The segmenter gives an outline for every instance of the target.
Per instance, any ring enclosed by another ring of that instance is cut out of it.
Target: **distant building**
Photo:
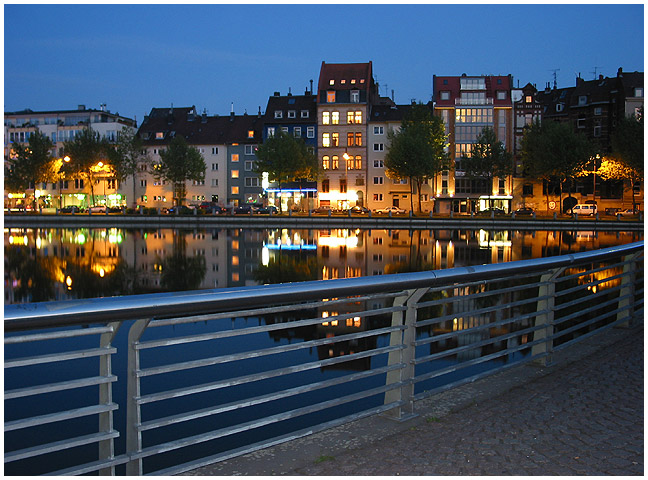
[[[443,119],[449,134],[449,154],[454,163],[454,170],[442,173],[441,180],[442,184],[441,193],[437,195],[435,211],[442,213],[471,213],[486,209],[491,199],[493,206],[510,212],[512,204],[512,178],[493,178],[493,182],[490,186],[485,178],[468,178],[462,164],[462,156],[470,156],[472,148],[483,129],[488,126],[495,131],[498,140],[502,142],[508,151],[512,153],[514,140],[513,105],[511,96],[512,76],[433,76],[434,113]]]
[[[330,206],[334,209],[345,209],[356,205],[367,206],[367,135],[368,117],[374,100],[378,98],[378,90],[373,78],[372,63],[329,64],[322,62],[318,85],[317,101],[318,121],[317,127],[318,143],[318,156],[322,171],[318,192],[320,206]]]
[[[53,142],[52,157],[63,157],[63,143],[71,140],[85,128],[90,128],[112,142],[116,141],[123,128],[136,128],[136,121],[107,110],[105,105],[101,105],[100,109],[90,109],[80,104],[76,110],[33,111],[29,109],[4,113],[4,147],[5,159],[11,155],[12,146],[16,143],[27,144],[31,135],[38,130]],[[5,206],[10,207],[26,204],[25,199],[35,194],[39,199],[39,206],[55,208],[66,205],[90,206],[90,187],[80,179],[61,179],[57,182],[34,185],[23,193],[5,192]],[[94,190],[97,203],[113,205],[120,204],[117,181],[106,175],[99,178]]]

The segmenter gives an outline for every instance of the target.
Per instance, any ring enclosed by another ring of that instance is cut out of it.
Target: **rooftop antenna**
[[[601,68],[596,66],[592,68],[594,68],[594,71],[592,72],[594,76],[594,80],[598,79],[597,78],[597,69]]]
[[[558,88],[557,87],[557,71],[560,71],[560,69],[551,69],[549,70],[553,72],[554,84],[554,89]]]

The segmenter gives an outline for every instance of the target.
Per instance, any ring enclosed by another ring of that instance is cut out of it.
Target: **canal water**
[[[207,289],[309,280],[345,278],[503,262],[575,253],[643,240],[642,233],[623,232],[505,231],[473,230],[223,229],[185,230],[173,229],[141,230],[79,228],[75,229],[5,229],[5,304],[184,290]],[[247,432],[146,462],[145,472],[208,455],[367,408],[365,404],[344,406],[345,411],[324,412],[284,424]],[[332,324],[311,329],[286,330],[284,334],[262,334],[246,337],[246,345],[193,345],[169,351],[162,364],[213,354],[198,350],[213,348],[226,352],[244,348],[255,350],[278,344],[305,341],[337,334]],[[63,392],[15,401],[5,401],[5,421],[60,410],[96,403],[96,388],[79,390],[74,397]],[[64,361],[61,369],[36,366],[5,372],[5,391],[42,383],[56,383],[85,374],[96,375],[96,360],[81,365]],[[35,438],[51,443],[67,436],[71,430],[80,435],[90,433],[96,424],[80,418],[61,427],[58,423],[5,434],[5,451],[27,448]],[[121,327],[114,343],[119,353],[113,356],[113,371],[121,380],[113,385],[114,401],[120,405],[113,420],[121,435],[115,442],[116,454],[125,452],[126,347],[129,324]],[[161,404],[147,412],[152,418],[172,414],[169,410],[189,411],[264,393],[247,384],[225,396],[219,391],[196,400],[187,396],[171,405]],[[48,455],[42,462],[24,461],[6,465],[5,473],[31,475],[66,467],[81,458],[96,458],[96,446],[75,449],[73,454]],[[158,328],[154,334],[162,338],[177,334],[201,334],[215,329],[244,327],[246,322],[268,323],[268,318],[233,319],[224,326],[205,323],[181,327]],[[351,363],[308,373],[310,383],[380,366],[385,359],[375,358],[368,364]],[[95,347],[92,339],[81,337],[52,344],[37,341],[29,356]],[[165,430],[155,443],[226,426],[201,421]],[[149,384],[144,393],[175,388],[184,383],[204,383],[203,379],[180,375]],[[291,362],[307,362],[346,353],[305,350],[292,353]],[[353,393],[353,385],[329,392],[311,393],[317,401]],[[267,385],[269,389],[289,388],[305,381],[305,376],[278,380],[282,385]],[[225,421],[232,424],[250,420],[244,409],[228,414]],[[25,355],[20,346],[6,345],[5,359]],[[371,325],[352,325],[367,330],[384,327],[389,319],[376,317]],[[484,363],[461,371],[461,375],[471,376],[490,366]],[[283,399],[288,406],[298,408],[305,399]],[[259,358],[245,366],[251,373],[262,366]],[[262,407],[255,410],[255,418],[272,413]],[[372,348],[388,343],[387,336],[378,338]],[[143,360],[145,367],[160,363],[160,359]],[[444,377],[446,384],[457,380],[458,373]],[[366,401],[381,405],[381,395]],[[226,377],[231,372],[211,372]],[[354,345],[355,352],[363,349],[363,345]]]

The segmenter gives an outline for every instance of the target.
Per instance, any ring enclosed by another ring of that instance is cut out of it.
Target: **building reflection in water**
[[[12,303],[196,289],[207,289],[271,283],[347,278],[505,262],[585,251],[633,242],[644,238],[641,233],[599,232],[453,230],[265,229],[144,230],[106,229],[23,229],[5,228],[5,303]],[[418,333],[424,336],[436,336],[451,331],[472,330],[448,343],[442,341],[430,343],[430,353],[501,335],[509,331],[498,327],[473,329],[496,322],[501,314],[501,309],[477,316],[464,316],[461,312],[473,311],[480,306],[462,299],[466,292],[446,290],[432,295],[445,300],[428,312],[429,318],[448,318]],[[317,339],[366,331],[388,325],[391,319],[379,315],[367,317],[355,313],[384,308],[384,299],[341,304],[304,313],[323,319],[319,325],[282,333],[289,341]],[[323,359],[349,355],[376,347],[377,338],[372,336],[344,341],[318,348],[318,358]],[[358,359],[333,368],[367,369],[369,359]],[[460,355],[463,360],[489,352],[465,350]],[[268,323],[299,319],[265,318]],[[506,303],[513,299],[512,295],[500,295],[500,301]],[[609,288],[608,282],[592,286],[597,289]],[[497,288],[495,284],[470,288]],[[488,349],[499,348],[497,344],[489,344]],[[514,341],[526,342],[528,338],[522,337]]]

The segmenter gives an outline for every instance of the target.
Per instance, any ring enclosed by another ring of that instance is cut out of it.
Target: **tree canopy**
[[[628,187],[632,189],[633,197],[633,208],[636,208],[634,185],[642,181],[644,177],[644,130],[643,107],[638,116],[625,117],[619,121],[611,137],[612,155],[615,159],[608,159],[607,167],[599,174],[605,178],[628,180]],[[603,169],[605,163],[600,166]]]
[[[186,187],[185,182],[188,180],[203,181],[205,177],[206,164],[201,154],[195,147],[188,145],[185,139],[181,136],[176,136],[171,141],[166,149],[160,151],[160,163],[154,166],[154,175],[155,179],[162,179],[173,183],[174,197],[177,205],[182,205],[186,194]]]
[[[144,149],[143,143],[136,133],[135,128],[127,127],[120,132],[116,145],[109,152],[110,163],[114,177],[120,182],[124,181],[128,177],[133,177],[133,193],[132,202],[136,203],[137,198],[135,191],[137,181],[137,177],[141,164],[149,164],[150,160]]]
[[[389,149],[385,157],[385,169],[387,176],[393,179],[408,179],[410,184],[411,202],[411,209],[414,210],[413,201],[415,185],[418,193],[418,209],[421,210],[421,202],[420,193],[422,183],[428,179],[432,178],[441,171],[448,168],[449,158],[445,150],[447,143],[447,137],[442,119],[433,115],[428,107],[422,104],[417,104],[405,115],[398,132],[389,131],[388,136],[390,143]]]
[[[42,182],[55,181],[57,177],[57,172],[54,165],[54,159],[51,154],[51,150],[53,145],[50,139],[39,131],[36,131],[31,134],[27,145],[17,143],[13,144],[11,153],[5,164],[5,188],[11,191],[24,191],[31,188]],[[36,197],[34,197],[34,204],[36,201]]]

